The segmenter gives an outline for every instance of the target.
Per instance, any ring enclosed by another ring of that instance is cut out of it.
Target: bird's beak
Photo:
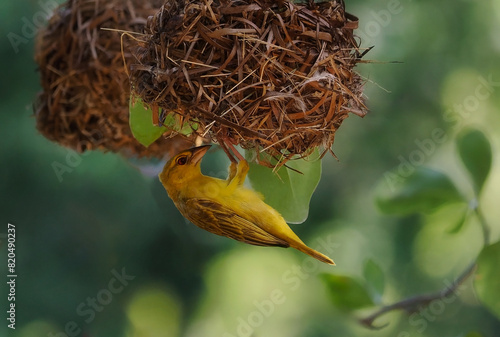
[[[212,145],[204,145],[197,147],[190,150],[192,154],[191,161],[191,163],[195,165],[198,164],[211,146]]]

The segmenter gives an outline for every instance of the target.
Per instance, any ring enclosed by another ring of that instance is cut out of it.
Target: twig
[[[430,294],[413,296],[392,304],[383,307],[374,313],[367,317],[359,320],[360,323],[365,326],[372,329],[380,329],[386,326],[387,324],[378,327],[373,325],[373,322],[379,317],[388,312],[396,310],[404,310],[408,313],[412,313],[418,311],[421,307],[426,307],[436,300],[444,298],[456,292],[459,286],[463,284],[473,273],[476,267],[476,263],[474,262],[454,281],[452,285],[445,288],[436,293]]]
[[[388,312],[395,310],[404,310],[409,313],[416,312],[420,308],[428,306],[435,300],[444,298],[455,292],[462,283],[475,272],[477,265],[475,261],[465,269],[459,277],[455,280],[451,286],[447,287],[436,293],[432,294],[414,296],[381,308],[379,310],[367,317],[359,320],[362,325],[374,329],[379,329],[384,327],[388,324],[378,327],[374,326],[373,323],[377,318]],[[475,213],[478,218],[483,234],[484,246],[489,245],[490,239],[490,230],[485,218],[479,207],[478,199],[476,198],[470,202],[469,206]]]

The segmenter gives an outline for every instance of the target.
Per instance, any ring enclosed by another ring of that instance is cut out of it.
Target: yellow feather
[[[199,227],[212,233],[250,244],[264,246],[292,247],[323,262],[334,265],[333,261],[326,256],[306,246],[290,228],[281,215],[274,209],[263,201],[262,195],[243,186],[249,167],[246,161],[242,160],[237,164],[231,164],[228,179],[224,180],[203,175],[200,169],[200,161],[210,146],[202,146],[183,151],[167,162],[159,177],[169,196],[183,216]]]

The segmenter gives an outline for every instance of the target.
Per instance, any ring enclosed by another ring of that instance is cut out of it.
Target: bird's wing
[[[221,204],[211,200],[194,198],[186,201],[185,216],[192,222],[199,227],[215,234],[227,237],[253,245],[264,246],[270,246],[289,247],[288,243],[268,233],[252,222],[238,215],[231,209]]]

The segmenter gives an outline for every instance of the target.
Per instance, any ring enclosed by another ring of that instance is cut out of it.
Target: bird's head
[[[169,188],[175,188],[191,180],[195,177],[201,174],[200,166],[201,160],[211,146],[212,145],[204,145],[198,147],[192,148],[181,152],[169,160],[165,165],[163,170],[159,175],[159,179],[169,192]]]

